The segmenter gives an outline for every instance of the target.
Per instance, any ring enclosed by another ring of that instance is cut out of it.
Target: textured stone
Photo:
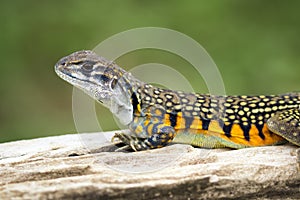
[[[141,152],[113,152],[117,148],[109,142],[114,132],[78,134],[18,141],[0,144],[0,199],[98,199],[102,198],[117,199],[198,199],[300,199],[300,152],[298,147],[290,145],[250,148],[238,150],[220,149],[211,150],[192,147],[188,145],[174,144],[164,148]]]

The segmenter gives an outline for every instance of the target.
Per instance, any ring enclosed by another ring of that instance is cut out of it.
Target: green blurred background
[[[150,26],[164,27],[179,31],[191,37],[200,43],[209,53],[219,68],[225,84],[227,94],[259,94],[282,93],[290,91],[300,91],[300,60],[299,56],[300,48],[300,1],[294,0],[285,1],[273,0],[246,0],[176,1],[172,0],[158,1],[133,0],[127,1],[88,1],[54,1],[44,1],[36,0],[16,1],[2,0],[0,4],[0,19],[1,23],[0,40],[0,82],[1,101],[0,106],[0,142],[70,133],[76,133],[72,115],[72,86],[58,78],[54,72],[53,67],[59,58],[77,50],[92,49],[100,42],[115,34],[132,28]],[[191,67],[185,61],[170,53],[154,50],[139,50],[123,56],[116,62],[128,70],[137,65],[150,62],[162,63],[176,68],[192,80],[196,78]],[[104,130],[118,129],[113,119],[107,110],[97,105],[97,114],[106,117],[100,122]],[[207,92],[205,85],[199,85],[196,90],[200,92]]]

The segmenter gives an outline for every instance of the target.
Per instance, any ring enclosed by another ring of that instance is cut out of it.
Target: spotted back
[[[140,109],[135,111],[135,117],[147,116],[149,120],[155,118],[158,120],[163,120],[164,123],[173,127],[177,133],[185,131],[191,132],[197,134],[209,134],[221,138],[229,146],[235,148],[240,147],[268,145],[285,142],[285,140],[280,136],[272,133],[268,128],[266,124],[267,120],[275,115],[277,112],[295,108],[299,108],[300,102],[300,93],[292,93],[280,95],[258,96],[217,96],[168,90],[156,88],[147,84],[138,88],[137,92],[139,97]],[[146,133],[149,135],[152,133]]]

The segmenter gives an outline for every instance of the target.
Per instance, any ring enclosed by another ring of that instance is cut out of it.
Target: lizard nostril
[[[67,62],[67,60],[64,56],[64,58],[60,59],[57,64],[58,65],[62,66],[66,66]]]
[[[57,71],[61,71],[66,65],[66,61],[64,60],[60,60],[62,61],[58,61],[55,66],[55,70]]]
[[[59,65],[63,66],[67,65],[66,64],[65,58],[63,61],[62,59],[59,63]]]

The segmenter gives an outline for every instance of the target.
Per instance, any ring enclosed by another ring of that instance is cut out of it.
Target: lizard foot
[[[115,151],[120,151],[127,150],[131,149],[135,151],[139,151],[143,150],[150,149],[151,144],[148,144],[147,139],[141,138],[122,133],[115,133],[115,135],[113,136],[111,141],[116,145],[123,144],[125,144],[125,146],[119,148]]]

